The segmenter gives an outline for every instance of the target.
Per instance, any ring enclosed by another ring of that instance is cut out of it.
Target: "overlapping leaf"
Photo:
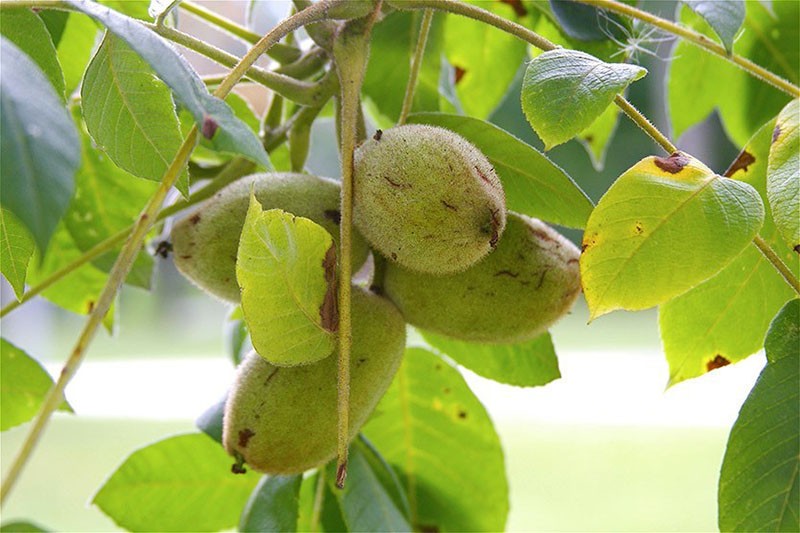
[[[491,162],[502,182],[508,209],[564,226],[580,228],[584,227],[593,207],[591,201],[579,187],[565,172],[537,150],[496,126],[484,121],[471,117],[434,113],[420,113],[409,116],[409,122],[429,124],[446,128],[459,134],[476,146]]]
[[[661,306],[659,310],[659,322],[665,354],[670,367],[670,385],[695,377],[721,366],[741,360],[760,349],[771,319],[784,303],[792,297],[793,291],[769,261],[753,246],[747,246],[740,255],[714,277]],[[765,221],[760,233],[764,239],[794,271],[798,271],[798,257],[781,241],[766,201],[766,177],[767,159],[775,121],[769,121],[750,141],[725,175],[749,184],[757,190],[765,204]]]
[[[393,383],[363,431],[398,473],[405,489],[410,511],[411,525],[418,530],[459,531],[500,531],[504,529],[508,511],[508,492],[502,448],[492,423],[482,405],[470,390],[458,371],[440,358],[423,349],[407,349],[403,362]]]
[[[57,58],[55,47],[45,24],[39,16],[31,10],[23,9],[6,10],[0,20],[0,31],[5,38],[12,42],[22,51],[32,59],[46,76],[61,99],[64,99],[65,84],[63,74]]]
[[[729,54],[733,49],[734,38],[744,22],[746,11],[744,0],[683,0],[691,9],[704,18],[719,37]]]
[[[86,0],[65,0],[74,8],[104,24],[108,30],[123,40],[152,67],[160,79],[172,89],[176,96],[191,112],[199,127],[219,151],[240,154],[269,168],[270,164],[266,154],[258,139],[242,121],[238,119],[223,101],[209,94],[198,75],[176,51],[160,37],[133,19],[105,7]]]
[[[772,323],[765,344],[768,362],[741,409],[738,418],[731,431],[721,471],[718,497],[719,507],[719,526],[721,531],[800,531],[800,510],[797,503],[800,498],[800,363],[800,300],[795,299],[785,305]]]
[[[10,212],[4,209],[0,209],[0,270],[13,289],[18,299],[22,297],[26,280],[29,261],[35,249],[35,243],[24,225]]]
[[[121,168],[138,177],[160,182],[182,142],[178,120],[170,92],[153,74],[147,63],[120,39],[111,33],[107,33],[86,71],[81,90],[83,115],[87,128],[98,148],[102,150]],[[188,175],[184,170],[176,186],[184,195],[188,196]]]
[[[484,377],[503,383],[523,387],[541,386],[561,377],[557,359],[550,335],[545,333],[530,341],[513,344],[482,344],[465,342],[429,332],[420,332],[429,345],[445,354],[461,365]]]
[[[778,116],[772,138],[772,146],[769,153],[769,162],[767,172],[767,195],[776,225],[786,243],[800,254],[800,133],[798,123],[800,119],[800,100],[795,99],[786,106]]]
[[[242,290],[242,307],[255,350],[271,363],[281,366],[290,366],[314,362],[330,355],[335,348],[338,323],[335,274],[336,266],[335,249],[331,235],[323,228],[310,220],[277,209],[262,211],[262,207],[253,194],[240,240],[236,269],[237,280]]]
[[[604,112],[618,94],[624,91],[628,85],[644,76],[647,72],[644,68],[624,63],[606,63],[586,53],[571,50],[557,49],[540,54],[530,62],[525,73],[522,91],[522,107],[528,121],[548,149],[568,141],[585,129]]]
[[[297,532],[299,493],[302,481],[302,475],[289,475],[287,476],[264,476],[253,491],[241,515],[238,530],[244,532]]]
[[[119,526],[131,531],[214,531],[236,527],[242,509],[259,479],[258,475],[252,472],[242,475],[233,475],[230,470],[232,460],[218,443],[202,433],[179,435],[162,440],[133,452],[103,485],[93,499],[94,503]]]
[[[3,206],[15,214],[31,233],[40,251],[45,249],[70,200],[74,186],[73,178],[80,161],[80,146],[77,131],[62,101],[49,81],[33,61],[11,42],[2,37],[2,54],[3,74],[0,78],[0,126],[3,132],[0,144],[0,198]]]
[[[739,255],[760,229],[764,218],[764,208],[757,192],[749,185],[716,175],[702,163],[688,155],[679,152],[668,158],[647,157],[620,176],[602,198],[590,217],[583,239],[583,253],[580,264],[583,288],[593,319],[616,309],[640,310],[666,302],[708,279]]]
[[[63,72],[65,82],[66,94],[70,95],[80,86],[86,67],[90,60],[96,44],[96,37],[100,29],[94,20],[76,13],[70,13],[66,21],[61,38],[57,46],[57,56]]]

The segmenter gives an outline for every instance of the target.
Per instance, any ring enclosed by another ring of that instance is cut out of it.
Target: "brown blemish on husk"
[[[724,177],[731,177],[740,170],[747,171],[748,167],[756,161],[755,157],[752,154],[745,150],[743,150],[737,157],[735,161],[731,164],[724,174]]]
[[[442,199],[441,198],[441,202],[445,208],[455,211],[459,211],[457,207],[453,205],[448,203],[446,200]]]
[[[377,129],[373,137],[374,140],[376,141],[380,141],[381,138],[383,133],[381,129]]]
[[[709,372],[722,367],[729,365],[730,361],[718,353],[714,358],[706,363],[707,372]]]
[[[519,273],[515,273],[508,270],[502,270],[497,272],[493,275],[496,277],[501,276],[506,276],[514,278],[517,278],[519,275]]]
[[[337,286],[335,278],[336,254],[334,245],[332,244],[327,251],[322,263],[327,288],[320,310],[321,327],[330,332],[334,332],[338,330]]]
[[[198,224],[201,219],[201,215],[198,213],[196,213],[189,218],[189,222],[193,225],[194,225]]]
[[[393,181],[392,179],[386,176],[383,176],[384,180],[385,180],[393,187],[399,189],[410,189],[413,187],[409,184],[405,184],[398,182]]]
[[[662,170],[671,174],[676,174],[678,173],[689,164],[690,160],[686,155],[680,152],[676,152],[666,158],[658,157],[654,157],[654,164]]]
[[[255,434],[250,428],[246,428],[239,431],[238,436],[238,446],[242,448],[246,448],[250,440]]]

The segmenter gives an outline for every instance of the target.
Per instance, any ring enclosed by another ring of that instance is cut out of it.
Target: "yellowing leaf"
[[[292,366],[317,361],[330,355],[335,348],[338,323],[335,277],[335,249],[331,235],[323,228],[310,220],[276,209],[265,211],[253,194],[240,240],[236,269],[237,280],[242,290],[242,308],[255,350],[271,363],[280,366]]]
[[[712,276],[737,256],[750,242],[761,227],[764,216],[764,208],[757,192],[749,185],[718,176],[699,161],[679,151],[668,158],[648,157],[633,166],[618,179],[601,199],[590,218],[584,235],[581,268],[582,282],[592,319],[616,309],[641,310],[665,302],[683,293]]]
[[[800,100],[795,99],[786,106],[778,116],[772,138],[773,142],[770,150],[767,174],[767,194],[776,224],[783,238],[796,252],[800,253],[800,133],[798,129],[798,121],[800,113]]]

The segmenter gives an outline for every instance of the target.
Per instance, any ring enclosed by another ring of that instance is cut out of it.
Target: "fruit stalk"
[[[433,16],[433,11],[429,9],[424,10],[419,32],[418,39],[410,68],[409,77],[400,116],[397,124],[400,125],[404,124],[411,110],[419,72],[424,56],[425,47]]]

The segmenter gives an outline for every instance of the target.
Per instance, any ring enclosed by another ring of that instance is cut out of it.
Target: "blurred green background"
[[[615,313],[588,325],[583,301],[552,330],[560,359],[563,378],[543,388],[526,390],[492,384],[468,373],[468,379],[494,419],[505,448],[512,507],[507,529],[521,531],[716,531],[716,484],[729,428],[763,362],[763,355],[665,391],[668,370],[661,354],[655,312]],[[228,308],[202,294],[176,272],[170,261],[161,259],[152,294],[126,287],[121,298],[116,335],[99,334],[88,355],[86,367],[67,391],[78,416],[57,414],[3,512],[3,522],[23,518],[59,531],[107,531],[116,526],[88,503],[106,476],[134,449],[175,432],[193,431],[193,419],[224,392],[234,372],[224,350],[223,326]],[[2,321],[2,335],[49,365],[54,374],[75,340],[83,320],[38,299]],[[602,171],[594,170],[583,147],[572,141],[548,153],[596,201],[619,174],[647,154],[658,153],[649,139],[622,117]],[[680,138],[679,145],[721,173],[737,154],[714,116]],[[631,87],[630,100],[666,132],[663,93],[665,60],[642,56],[650,75]],[[541,145],[518,109],[521,73],[491,120],[541,150]],[[315,126],[309,169],[317,174],[338,176],[338,162],[332,150],[333,128],[328,119]],[[208,32],[201,23],[183,14],[180,27],[241,55],[244,46],[224,35]],[[5,473],[28,427],[23,425],[2,434],[0,462]],[[242,21],[246,2],[202,2]],[[219,72],[214,66],[189,54],[203,74]],[[648,7],[672,15],[675,2],[655,2]],[[263,106],[264,92],[248,91],[257,107]],[[666,58],[670,44],[661,42],[657,53]],[[6,304],[13,295],[3,283],[2,300]]]

